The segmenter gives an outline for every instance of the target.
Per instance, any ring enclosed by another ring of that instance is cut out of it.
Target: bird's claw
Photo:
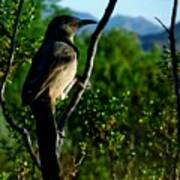
[[[90,80],[87,84],[86,86],[85,83],[84,84],[81,76],[77,76],[77,84],[84,89],[90,89],[91,87],[91,85]]]

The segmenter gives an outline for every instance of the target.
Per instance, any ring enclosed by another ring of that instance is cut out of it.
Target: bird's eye
[[[78,26],[78,22],[72,22],[71,24],[70,22],[70,27],[73,28],[77,28]]]

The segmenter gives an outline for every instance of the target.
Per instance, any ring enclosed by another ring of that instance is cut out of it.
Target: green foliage
[[[10,178],[10,174],[5,172],[2,172],[0,175],[0,179],[3,180],[8,180]]]
[[[141,48],[136,36],[133,34],[118,30],[114,30],[102,36],[95,63],[95,67],[92,82],[92,89],[86,93],[76,113],[69,124],[70,139],[73,139],[73,147],[82,142],[86,144],[87,157],[88,159],[80,169],[81,174],[80,178],[94,179],[92,178],[105,179],[110,179],[116,176],[117,178],[128,179],[135,177],[145,179],[150,178],[170,178],[173,170],[174,158],[177,149],[176,132],[176,113],[174,108],[175,104],[175,99],[173,91],[173,84],[168,75],[170,70],[167,63],[165,63],[168,56],[162,57],[160,49],[156,48],[149,52],[144,52]],[[83,48],[83,40],[79,39],[78,43]],[[84,41],[84,47],[88,42],[88,37]],[[80,54],[85,54],[86,48]],[[83,55],[80,61],[84,61]],[[96,172],[100,168],[100,173]]]

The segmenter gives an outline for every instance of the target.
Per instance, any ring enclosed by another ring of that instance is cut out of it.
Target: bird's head
[[[93,20],[87,19],[81,19],[71,16],[67,16],[67,15],[65,16],[58,16],[56,17],[50,22],[45,36],[47,37],[45,38],[52,38],[58,40],[63,38],[67,38],[72,41],[75,34],[80,28],[86,25],[92,24],[96,24],[97,22]]]

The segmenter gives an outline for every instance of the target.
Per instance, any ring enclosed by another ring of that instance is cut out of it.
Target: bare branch
[[[67,88],[68,89],[65,89],[64,93],[64,97],[66,97],[70,91],[78,82],[78,78],[76,77],[75,77],[72,82],[71,82]]]
[[[175,33],[176,21],[178,5],[178,0],[174,0],[173,8],[172,11],[170,28],[168,29],[160,19],[156,18],[156,19],[162,26],[166,31],[169,37],[169,41],[171,60],[173,77],[174,81],[174,85],[176,97],[176,104],[177,122],[177,136],[178,148],[174,159],[173,168],[173,178],[171,179],[179,179],[179,175],[177,173],[177,165],[179,161],[180,157],[179,158],[180,148],[180,80],[178,74],[178,61],[176,47],[176,40]]]
[[[24,0],[20,0],[16,14],[16,18],[14,24],[13,32],[12,35],[10,39],[11,43],[10,45],[9,52],[8,65],[2,80],[0,88],[0,94],[1,92],[0,98],[0,102],[2,109],[3,114],[7,123],[9,124],[11,128],[18,132],[22,136],[24,140],[29,153],[37,166],[40,168],[40,165],[39,160],[35,153],[34,152],[32,145],[31,138],[30,134],[27,129],[24,128],[19,126],[14,122],[12,114],[8,111],[6,100],[4,96],[6,87],[7,81],[9,77],[14,59],[14,58],[16,43],[17,34],[19,22],[22,9],[24,2]]]
[[[176,47],[175,29],[176,24],[176,20],[178,4],[178,0],[174,0],[174,4],[172,13],[171,22],[169,37],[170,45],[170,50],[172,61],[172,68],[174,80],[175,91],[176,95],[176,104],[178,123],[178,142],[180,145],[180,90],[179,83],[180,83],[178,75],[178,61]]]
[[[33,161],[34,161],[38,168],[40,168],[40,164],[38,156],[36,154],[33,149],[31,138],[30,134],[27,129],[19,126],[15,124],[11,113],[9,112],[7,107],[6,106],[6,102],[4,101],[1,102],[2,111],[6,121],[10,126],[13,130],[17,131],[21,135],[25,142],[25,144],[30,155]]]
[[[158,22],[164,29],[169,35],[170,32],[167,26],[157,17],[154,18],[158,21]]]
[[[174,0],[173,8],[172,10],[171,23],[169,32],[170,50],[171,57],[172,61],[171,60],[172,65],[172,69],[174,81],[174,85],[176,97],[176,104],[177,122],[177,137],[178,147],[175,158],[174,159],[174,166],[173,179],[179,179],[179,176],[177,170],[177,165],[179,161],[180,157],[179,158],[180,148],[180,82],[178,74],[178,65],[179,67],[178,61],[176,47],[176,40],[175,33],[176,21],[178,5],[178,0]]]
[[[58,122],[58,129],[61,131],[63,131],[65,124],[69,119],[76,108],[88,84],[93,69],[95,56],[96,55],[97,47],[98,43],[104,28],[108,21],[114,9],[117,2],[117,0],[110,0],[104,14],[97,27],[95,31],[92,36],[89,47],[87,53],[87,59],[84,73],[82,77],[81,84],[83,85],[79,85],[72,99],[61,118]]]
[[[76,169],[81,166],[86,156],[86,155],[87,154],[83,153],[79,160],[75,160],[75,167],[73,168],[77,168]]]
[[[175,31],[176,20],[177,14],[178,4],[178,0],[174,0],[173,11],[172,9],[171,23],[171,27],[170,27],[172,32],[170,33],[173,33],[175,36],[174,32],[175,34],[174,30]]]

